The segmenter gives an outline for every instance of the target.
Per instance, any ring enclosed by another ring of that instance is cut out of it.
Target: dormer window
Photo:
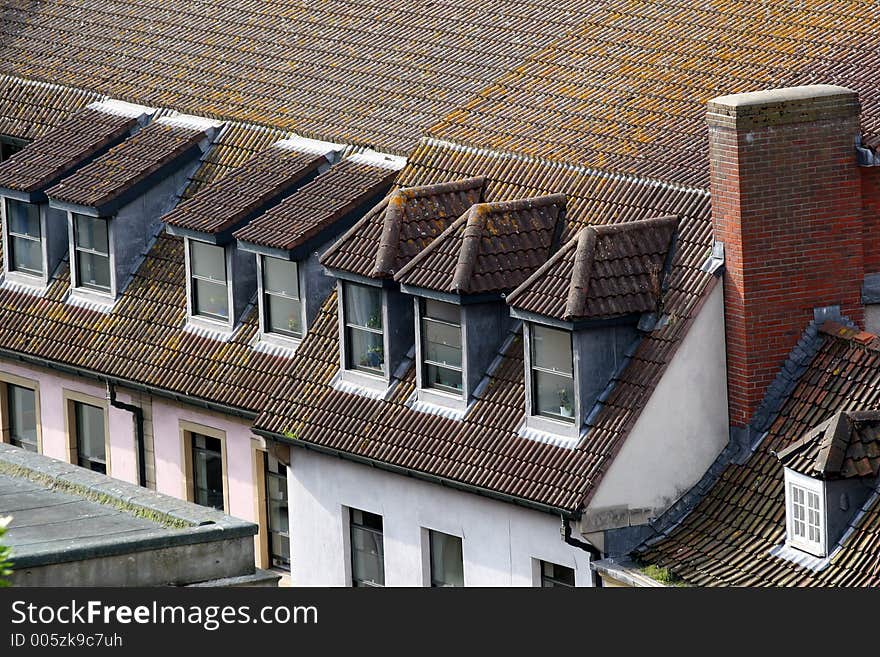
[[[343,311],[345,327],[345,358],[346,368],[380,375],[384,374],[384,366],[385,362],[382,308],[382,292],[381,288],[345,281],[343,285]]]
[[[421,352],[423,387],[461,396],[463,383],[462,370],[462,345],[461,310],[459,306],[431,299],[420,299],[420,310]]]
[[[533,397],[531,413],[572,424],[575,418],[574,406],[575,401],[572,334],[568,331],[531,323],[530,329],[531,360],[530,384]]]
[[[9,256],[8,265],[9,270],[33,276],[42,276],[44,271],[43,258],[43,246],[40,213],[40,209],[38,205],[7,198],[5,202]]]
[[[824,491],[823,482],[790,471],[786,471],[787,526],[787,536],[790,544],[816,556],[825,556],[826,552],[825,538],[826,534],[825,528]]]
[[[189,253],[189,267],[191,274],[191,309],[192,315],[225,322],[229,320],[229,303],[228,270],[226,251],[224,247],[192,240],[188,240],[190,248]]]
[[[296,262],[268,256],[261,256],[263,303],[263,330],[268,333],[272,333],[299,340],[303,335],[303,307],[301,302],[298,266]]]
[[[12,157],[16,153],[22,150],[27,144],[28,141],[5,135],[0,135],[0,163],[1,163]]]
[[[73,224],[74,248],[75,255],[73,270],[74,287],[83,288],[107,293],[111,292],[111,266],[109,232],[109,222],[103,218],[71,213]]]

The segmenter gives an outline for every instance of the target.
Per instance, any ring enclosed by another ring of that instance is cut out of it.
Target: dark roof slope
[[[97,208],[111,203],[133,187],[143,182],[161,168],[197,148],[200,141],[206,137],[204,130],[161,121],[154,121],[134,136],[113,148],[107,153],[47,190],[47,195],[52,199],[77,205]]]
[[[41,191],[69,172],[123,139],[137,123],[136,117],[110,113],[90,106],[80,110],[57,127],[37,139],[0,166],[0,187],[28,193]]]
[[[417,149],[397,181],[406,187],[459,180],[468,175],[486,175],[485,198],[489,202],[538,196],[558,191],[567,195],[565,240],[585,226],[630,221],[649,215],[679,214],[683,218],[663,309],[674,319],[645,337],[614,384],[586,437],[575,449],[519,437],[524,408],[523,346],[518,334],[502,348],[498,361],[464,419],[459,421],[413,410],[406,403],[415,386],[414,367],[410,367],[387,401],[370,399],[336,390],[331,383],[339,368],[336,304],[332,297],[300,346],[295,364],[255,422],[254,430],[343,452],[499,493],[516,496],[525,501],[570,511],[586,504],[620,448],[695,315],[714,277],[699,270],[712,242],[708,195],[701,191],[673,188],[535,161],[429,142]]]
[[[323,0],[319,2],[291,2],[287,0],[247,0],[221,3],[192,0],[166,0],[157,4],[119,0],[44,0],[32,3],[4,3],[0,25],[0,71],[99,91],[110,96],[185,112],[278,127],[309,136],[372,147],[403,154],[414,146],[429,127],[589,13],[582,0],[561,0],[550,4],[533,0],[439,0],[429,3],[406,0]]]
[[[708,186],[707,131],[705,125],[705,104],[709,99],[724,94],[819,83],[838,84],[858,91],[863,108],[862,123],[866,132],[880,132],[880,89],[875,81],[880,73],[880,52],[865,46],[873,40],[878,17],[877,6],[857,0],[805,0],[794,3],[742,0],[696,3],[685,0],[606,0],[582,4],[587,17],[550,44],[529,55],[522,65],[509,70],[429,132],[432,136],[484,148],[504,150],[690,185]]]
[[[233,227],[259,211],[288,192],[307,177],[315,173],[319,166],[328,163],[324,153],[298,150],[283,143],[274,145],[253,156],[240,166],[204,189],[196,196],[181,203],[162,218],[165,222],[175,227],[212,234],[219,233]]]
[[[437,237],[470,206],[482,200],[485,178],[478,176],[448,182],[403,188],[393,192],[346,233],[321,256],[321,263],[326,267],[374,278],[390,278]]]
[[[438,291],[462,294],[493,293],[512,289],[548,260],[555,245],[565,205],[565,196],[557,194],[517,200],[475,204],[425,249],[395,275],[395,280],[405,284]]]
[[[783,465],[803,474],[824,479],[876,476],[880,468],[880,411],[847,411],[840,411],[808,432],[804,437],[779,452],[777,456]]]
[[[236,239],[265,247],[287,250],[296,248],[331,224],[345,217],[365,204],[387,192],[398,171],[394,168],[366,163],[356,158],[348,158],[337,163],[244,227],[235,232]]]
[[[880,340],[874,338],[866,345],[857,331],[827,325],[818,333],[822,344],[784,403],[763,440],[744,463],[728,465],[692,511],[666,534],[652,541],[637,555],[642,562],[669,569],[672,574],[694,585],[709,586],[880,586],[880,495],[868,499],[864,513],[855,517],[853,532],[844,537],[841,550],[833,555],[827,568],[816,572],[770,553],[771,549],[785,542],[785,498],[783,468],[775,454],[782,452],[818,425],[826,422],[845,409],[880,410]]]
[[[507,297],[508,304],[515,308],[565,321],[612,318],[630,314],[657,311],[660,302],[663,284],[678,222],[678,217],[664,217],[603,226],[589,226],[583,229],[538,270]]]
[[[6,75],[0,75],[0,134],[7,135],[22,139],[34,139],[56,127],[73,112],[103,97],[99,93],[64,87],[58,85],[21,79]]]

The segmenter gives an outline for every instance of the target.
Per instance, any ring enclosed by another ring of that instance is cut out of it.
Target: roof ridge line
[[[70,91],[88,95],[97,97],[93,102],[102,102],[115,99],[108,95],[93,91],[85,88],[67,85],[58,84],[58,83],[41,80],[24,77],[7,73],[0,75],[0,81],[5,80],[17,81],[25,84],[32,85],[56,91]]]
[[[572,171],[614,180],[622,180],[662,187],[666,189],[691,193],[696,193],[706,197],[710,196],[709,190],[704,188],[678,184],[660,179],[610,171],[554,160],[544,157],[538,157],[506,150],[482,148],[449,140],[428,136],[423,141],[424,145],[450,148],[456,151],[474,155],[486,156],[495,158],[514,159],[526,162],[543,164],[565,170]]]
[[[462,243],[453,274],[451,290],[458,293],[466,292],[480,251],[483,234],[485,230],[489,215],[494,213],[488,208],[489,204],[473,204],[464,215],[465,224],[462,236]]]

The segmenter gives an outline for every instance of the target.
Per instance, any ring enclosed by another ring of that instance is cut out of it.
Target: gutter
[[[591,562],[597,561],[602,558],[601,552],[594,546],[590,542],[582,541],[572,537],[572,532],[569,520],[563,516],[560,516],[561,522],[560,533],[564,542],[569,545],[580,549],[589,553]]]
[[[375,468],[397,474],[411,477],[452,489],[470,493],[517,505],[534,510],[559,516],[567,520],[576,520],[580,518],[580,511],[574,511],[536,502],[427,473],[406,468],[363,456],[320,445],[295,438],[256,428],[251,428],[252,433],[271,440],[288,444]]]
[[[107,394],[106,396],[111,406],[126,411],[131,412],[136,426],[136,445],[138,461],[138,485],[146,488],[146,461],[144,431],[144,418],[143,409],[139,406],[118,401],[116,395],[116,389],[113,383],[107,381],[106,386]]]
[[[109,376],[84,368],[62,364],[42,357],[21,353],[4,348],[0,348],[0,357],[29,364],[35,365],[63,373],[90,378],[100,382],[116,384],[127,388],[159,397],[199,407],[215,412],[253,421],[257,417],[257,413],[224,404],[214,402],[201,398],[174,392],[158,387],[133,381],[119,377]]]

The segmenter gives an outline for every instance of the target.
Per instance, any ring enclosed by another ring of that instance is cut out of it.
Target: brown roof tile
[[[124,139],[137,123],[137,118],[108,112],[92,105],[76,112],[57,127],[37,139],[0,166],[0,187],[28,193],[41,191],[75,169]]]
[[[147,180],[149,176],[168,164],[187,154],[197,150],[199,142],[207,136],[203,130],[165,121],[161,119],[151,123],[131,138],[121,143],[99,158],[47,190],[49,198],[68,203],[97,208],[111,203],[133,187]]]
[[[517,200],[474,204],[442,234],[395,275],[395,280],[411,286],[459,294],[471,294],[507,291],[515,287],[548,260],[556,241],[565,205],[565,195],[550,195]]]
[[[0,134],[27,140],[32,140],[52,129],[56,128],[68,115],[103,97],[98,93],[47,83],[21,79],[6,75],[0,75]]]
[[[178,228],[213,234],[228,230],[257,213],[293,189],[306,178],[316,172],[319,166],[329,163],[324,154],[294,149],[282,142],[259,152],[235,169],[180,204],[163,218],[166,223]]]
[[[268,211],[235,233],[236,239],[262,246],[291,251],[316,235],[329,225],[343,219],[362,206],[388,191],[397,173],[396,169],[366,163],[356,158],[347,158],[334,165]]]
[[[321,263],[327,267],[374,278],[390,278],[426,247],[469,207],[481,200],[485,178],[478,176],[447,182],[403,188],[393,192],[346,233],[321,256]]]
[[[656,311],[659,307],[668,258],[672,249],[679,220],[674,216],[601,226],[589,226],[583,229],[542,266],[508,296],[507,301],[512,307],[566,321],[617,317],[630,314]]]

